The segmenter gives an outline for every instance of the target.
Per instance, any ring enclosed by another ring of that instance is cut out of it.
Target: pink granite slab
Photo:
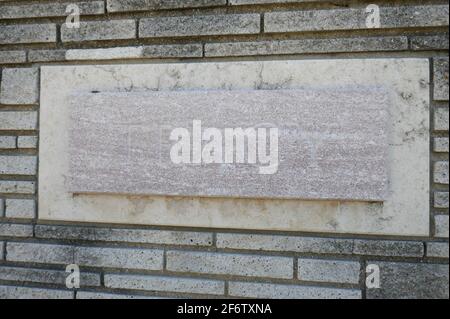
[[[81,193],[223,197],[272,198],[330,200],[383,201],[388,194],[388,174],[387,167],[388,145],[387,118],[390,105],[389,92],[383,88],[365,87],[336,88],[321,89],[261,90],[144,92],[105,92],[76,94],[71,97],[71,124],[69,137],[70,161],[70,172],[66,179],[70,192]],[[203,128],[213,127],[218,129],[259,127],[278,128],[279,162],[277,173],[271,175],[260,174],[259,167],[265,165],[244,163],[236,164],[174,164],[170,157],[170,150],[175,142],[168,139],[173,128],[187,128],[192,134],[192,120],[201,120]]]

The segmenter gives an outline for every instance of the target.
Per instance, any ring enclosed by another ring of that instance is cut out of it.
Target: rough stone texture
[[[39,68],[6,68],[8,69],[3,69],[0,96],[0,103],[5,104],[34,104],[38,102],[39,96],[38,86],[39,78]]]
[[[1,224],[0,222],[0,236],[11,237],[32,237],[33,235],[33,227],[32,225],[22,224]]]
[[[11,175],[35,175],[37,168],[37,160],[36,156],[0,156],[0,174]]]
[[[367,29],[366,22],[367,15],[364,8],[349,8],[345,9],[319,10],[308,10],[288,12],[270,12],[265,14],[265,23],[264,30],[269,33],[335,30]],[[449,5],[435,5],[437,6],[385,7],[380,8],[380,28],[422,27],[429,26],[449,26],[449,20],[448,16],[449,10]]]
[[[39,215],[41,219],[92,222],[123,223],[203,227],[290,230],[310,232],[331,232],[387,235],[428,236],[429,232],[429,128],[429,64],[427,59],[356,59],[289,61],[189,63],[121,65],[41,67],[42,97],[40,108],[40,209]],[[139,90],[211,89],[284,89],[335,85],[350,86],[355,85],[386,86],[394,88],[390,118],[403,120],[392,121],[389,159],[391,192],[388,200],[382,205],[373,203],[263,200],[152,197],[146,198],[104,196],[72,196],[66,192],[63,176],[68,173],[67,140],[69,98],[74,92],[90,92],[94,90],[102,92]]]
[[[13,194],[34,194],[36,189],[36,183],[32,181],[5,181],[1,180],[0,183],[0,193]]]
[[[40,269],[36,269],[13,267],[4,267],[0,266],[0,280],[25,282],[44,283],[61,285],[65,286],[67,275],[69,274],[64,271],[54,270]],[[82,271],[80,273],[80,287],[93,286],[97,287],[101,285],[100,280],[100,276],[101,275]]]
[[[0,136],[0,149],[15,149],[16,147],[17,141],[17,137],[13,136]]]
[[[104,279],[106,287],[113,288],[155,291],[167,291],[185,293],[210,294],[213,295],[222,295],[224,292],[225,283],[221,281],[201,279],[194,279],[174,277],[150,276],[115,275],[111,274],[106,274]]]
[[[67,28],[64,24],[61,28],[61,40],[64,42],[72,42],[93,41],[108,40],[131,39],[136,38],[136,22],[133,20],[111,20],[107,21],[98,21],[80,22],[80,28]]]
[[[118,47],[116,48],[94,49],[78,49],[68,50],[66,53],[65,59],[69,61],[74,60],[103,60],[126,59],[136,59],[142,57],[143,47]]]
[[[38,137],[36,136],[19,136],[17,140],[17,147],[20,148],[37,148],[38,142]]]
[[[0,130],[36,130],[37,126],[38,116],[37,112],[33,111],[16,112],[14,111],[6,111],[4,112],[0,112]]]
[[[108,293],[97,292],[77,291],[76,299],[93,300],[99,300],[106,299],[104,300],[117,299],[123,300],[126,299],[159,299],[161,298],[135,295],[114,294]]]
[[[353,249],[353,240],[343,239],[303,237],[286,236],[266,235],[254,235],[227,233],[218,233],[216,237],[216,246],[221,248],[255,250],[268,251],[281,251],[305,253],[326,254],[351,254]]]
[[[56,36],[56,24],[22,24],[20,25],[2,25],[0,28],[0,44],[10,44],[33,43],[55,43],[57,39]]]
[[[435,192],[434,197],[434,207],[437,208],[449,208],[449,192]]]
[[[65,59],[69,61],[74,60],[106,60],[127,59],[150,58],[186,58],[190,57],[193,58],[197,57],[198,58],[203,56],[203,49],[201,44],[190,44],[186,45],[157,45],[134,47],[120,47],[100,49],[80,49],[68,50],[66,53]]]
[[[388,256],[417,257],[424,257],[424,248],[423,243],[414,241],[392,241],[370,240],[355,240],[354,243],[353,253],[357,255],[365,255]]]
[[[443,153],[448,153],[449,151],[449,138],[447,137],[437,137],[439,138],[434,138],[433,149],[434,152]]]
[[[275,257],[251,255],[226,254],[198,252],[174,251],[169,251],[166,253],[167,263],[167,269],[171,271],[220,274],[240,276],[279,278],[289,279],[293,278],[293,259],[288,257]]]
[[[189,232],[155,230],[133,229],[101,228],[93,227],[89,228],[83,227],[56,226],[36,225],[35,230],[36,237],[40,238],[57,239],[67,239],[71,240],[75,239],[93,241],[118,242],[140,243],[157,244],[173,244],[191,246],[211,246],[213,239],[211,233]]]
[[[73,263],[83,266],[98,267],[138,269],[145,270],[161,270],[163,266],[163,251],[152,249],[115,248],[91,247],[81,247],[65,245],[36,244],[26,243],[14,243],[8,242],[8,254],[7,259],[13,261],[42,263],[55,264],[63,264],[65,265]]]
[[[300,258],[298,261],[298,279],[303,281],[326,282],[356,284],[359,282],[360,273],[361,267],[359,262],[350,261],[332,260],[310,259]]]
[[[52,3],[33,4],[21,5],[11,5],[1,6],[0,15],[0,19],[18,19],[23,18],[46,17],[57,17],[61,16],[63,17],[67,16],[66,9],[69,3],[60,3],[54,2]],[[80,10],[80,14],[84,16],[88,15],[103,14],[105,10],[103,1],[86,1],[84,2],[74,2],[70,3],[78,6]]]
[[[230,296],[239,297],[259,298],[282,299],[360,299],[362,296],[361,291],[354,289],[346,289],[328,288],[320,287],[302,286],[261,283],[241,282],[229,282],[229,292]]]
[[[24,51],[0,51],[0,64],[22,63],[26,62],[26,52]]]
[[[436,298],[449,299],[449,266],[441,264],[426,264],[398,263],[371,261],[368,264],[377,264],[380,268],[380,273],[381,277],[380,281],[381,289],[367,289],[367,298],[372,299],[421,299]]]
[[[144,18],[140,20],[139,29],[139,38],[168,37],[196,36],[219,35],[229,35],[252,34],[256,34],[260,32],[260,14],[226,14],[228,15],[188,16],[166,17]]]
[[[4,217],[4,199],[0,199],[0,217]]]
[[[449,50],[449,34],[440,34],[438,35],[413,36],[410,37],[410,48],[413,50]]]
[[[320,53],[359,52],[386,51],[407,50],[408,42],[406,37],[364,37],[362,38],[343,38],[321,39],[290,40],[274,41],[240,42],[218,43],[205,43],[205,55],[217,57],[236,56],[270,55],[291,54]]]
[[[45,289],[41,288],[20,287],[8,286],[0,286],[0,299],[74,299],[74,292],[66,290]]]
[[[431,243],[427,243],[427,257],[438,258],[449,258],[449,243],[433,242],[429,242]]]
[[[434,114],[434,127],[435,131],[448,131],[449,129],[449,108],[447,107],[439,107],[441,108],[436,108]]]
[[[63,61],[65,60],[66,50],[30,50],[28,53],[28,60],[31,62],[48,62]]]
[[[0,241],[0,260],[3,260],[4,258],[4,242]],[[1,212],[0,215],[1,217]]]
[[[6,217],[11,218],[27,218],[31,219],[36,217],[36,204],[35,200],[31,199],[6,199]]]
[[[190,8],[211,7],[225,5],[227,4],[227,0],[172,0],[168,1],[162,0],[107,0],[107,8],[108,12],[140,11],[155,10],[182,8]]]
[[[199,58],[203,56],[203,46],[200,44],[188,44],[186,45],[152,45],[143,47],[143,57],[146,58]]]
[[[433,60],[434,78],[434,100],[440,100],[449,101],[449,57],[445,58],[436,58]],[[448,111],[447,113],[447,122],[448,120]],[[448,129],[448,121],[447,123],[447,131]]]
[[[387,160],[388,153],[387,122],[390,94],[384,90],[356,88],[330,88],[326,90],[301,90],[205,91],[142,93],[100,93],[74,96],[72,100],[69,144],[70,160],[70,170],[67,182],[69,191],[75,193],[225,197],[322,199],[331,200],[384,201],[388,194]],[[202,129],[213,127],[222,131],[227,128],[267,127],[258,123],[271,123],[270,127],[277,127],[279,134],[279,162],[269,177],[261,172],[261,167],[270,165],[265,163],[249,164],[221,164],[198,165],[173,163],[170,156],[174,143],[169,140],[171,130],[178,128],[188,128],[191,132],[193,120],[201,120]],[[273,113],[273,109],[283,108],[283,112]],[[335,116],[340,112],[346,116]]]
[[[439,161],[434,164],[433,179],[435,183],[440,184],[444,184],[448,185],[449,183],[449,162],[447,161]]]
[[[434,219],[435,223],[435,237],[445,238],[449,238],[449,216],[447,215],[436,215]]]

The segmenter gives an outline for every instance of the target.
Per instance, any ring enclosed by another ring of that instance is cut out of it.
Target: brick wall
[[[370,1],[234,0],[174,0],[170,1],[118,0],[84,1],[0,1],[0,60],[1,76],[0,99],[0,298],[19,298],[213,297],[324,298],[389,298],[408,297],[448,298],[449,225],[448,160],[449,144],[448,89],[448,1],[376,1],[381,8],[381,28],[367,30],[365,26],[365,8]],[[251,232],[217,229],[194,229],[170,227],[138,227],[115,225],[85,225],[69,223],[45,223],[38,220],[37,202],[39,123],[39,67],[44,64],[119,63],[151,63],[163,61],[225,61],[267,59],[325,59],[388,57],[392,58],[417,57],[430,59],[432,128],[430,144],[431,152],[430,237],[393,237],[272,232],[266,231]],[[82,266],[81,289],[73,291],[65,289],[65,266],[72,263]],[[78,4],[83,15],[79,30],[64,27],[66,6],[71,3]],[[366,289],[365,270],[368,264],[377,264],[381,270],[381,289]]]

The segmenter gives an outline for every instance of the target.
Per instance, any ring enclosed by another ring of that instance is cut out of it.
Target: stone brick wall
[[[83,1],[30,0],[18,1],[0,0],[0,298],[45,298],[190,297],[343,298],[449,298],[449,274],[449,178],[448,1],[383,0],[375,2],[381,7],[381,28],[367,30],[365,24],[365,8],[371,1],[267,0],[117,0]],[[96,63],[152,63],[164,61],[222,61],[276,59],[326,59],[343,58],[392,58],[417,57],[430,59],[432,128],[430,144],[431,154],[430,237],[395,237],[249,231],[163,227],[142,227],[44,222],[38,220],[37,201],[39,130],[39,74],[41,65]],[[72,263],[82,266],[81,289],[74,291],[65,288],[65,266]],[[72,29],[64,27],[66,6],[73,2],[80,7],[82,16],[80,29]],[[379,265],[381,272],[381,289],[366,289],[366,267],[369,263]]]

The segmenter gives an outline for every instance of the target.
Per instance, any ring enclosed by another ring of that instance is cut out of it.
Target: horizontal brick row
[[[401,241],[329,238],[270,235],[251,234],[217,233],[216,238],[216,247],[224,249],[264,251],[273,252],[289,252],[311,254],[350,255],[365,255],[411,257],[424,257],[424,243],[417,241]],[[51,239],[96,241],[101,242],[123,242],[152,244],[212,246],[212,234],[207,232],[185,232],[139,229],[131,229],[65,226],[47,225],[36,225],[35,233],[38,238]]]
[[[33,235],[33,226],[29,224],[14,224],[0,223],[0,237],[12,237],[21,238],[32,237]],[[1,218],[1,213],[0,216]]]
[[[0,111],[0,130],[37,130],[38,115],[36,111],[23,111],[18,112],[14,111]]]
[[[427,257],[436,258],[449,258],[449,244],[447,241],[446,243],[442,242],[429,242],[431,243],[427,243]]]
[[[18,148],[23,149],[32,149],[37,147],[38,140],[37,136],[0,136],[0,149],[14,149]],[[6,117],[8,114],[13,112],[0,112],[0,116],[4,116]],[[0,122],[4,122],[5,118],[2,118]],[[21,117],[20,120],[24,120]],[[20,117],[20,112],[19,115]]]
[[[36,288],[26,287],[8,286],[0,285],[0,299],[74,299],[74,291],[52,289]]]
[[[33,268],[12,267],[0,266],[0,280],[5,281],[12,281],[36,283],[41,283],[65,286],[68,273],[64,271],[60,270],[37,269]],[[100,274],[86,272],[80,271],[80,287],[97,287],[101,285]]]
[[[11,19],[30,18],[53,17],[67,16],[70,11],[68,9],[68,5],[75,5],[80,9],[80,14],[84,16],[89,15],[96,15],[105,13],[104,1],[85,1],[81,2],[59,3],[60,2],[45,3],[40,3],[21,5],[6,5],[0,6],[0,19]]]
[[[168,9],[198,8],[205,7],[223,6],[227,4],[227,0],[173,0],[169,1],[161,0],[155,0],[151,1],[145,0],[107,0],[107,8],[108,12],[116,12],[139,11],[157,10]]]
[[[0,180],[0,195],[1,193],[10,194],[34,194],[36,191],[36,183],[32,181],[8,181]]]
[[[117,248],[84,247],[65,245],[37,244],[31,243],[22,243],[8,242],[7,247],[8,253],[7,260],[18,262],[26,262],[50,264],[61,264],[65,265],[72,264],[76,264],[80,266],[132,269],[153,270],[162,270],[163,266],[163,250],[147,249]]]
[[[17,218],[32,219],[36,217],[36,203],[34,199],[5,199],[5,217],[10,218]]]
[[[26,104],[36,104],[39,99],[38,85],[39,79],[39,68],[7,68],[2,70],[2,79],[0,89],[0,104],[10,104],[14,105],[19,104],[25,105]]]

